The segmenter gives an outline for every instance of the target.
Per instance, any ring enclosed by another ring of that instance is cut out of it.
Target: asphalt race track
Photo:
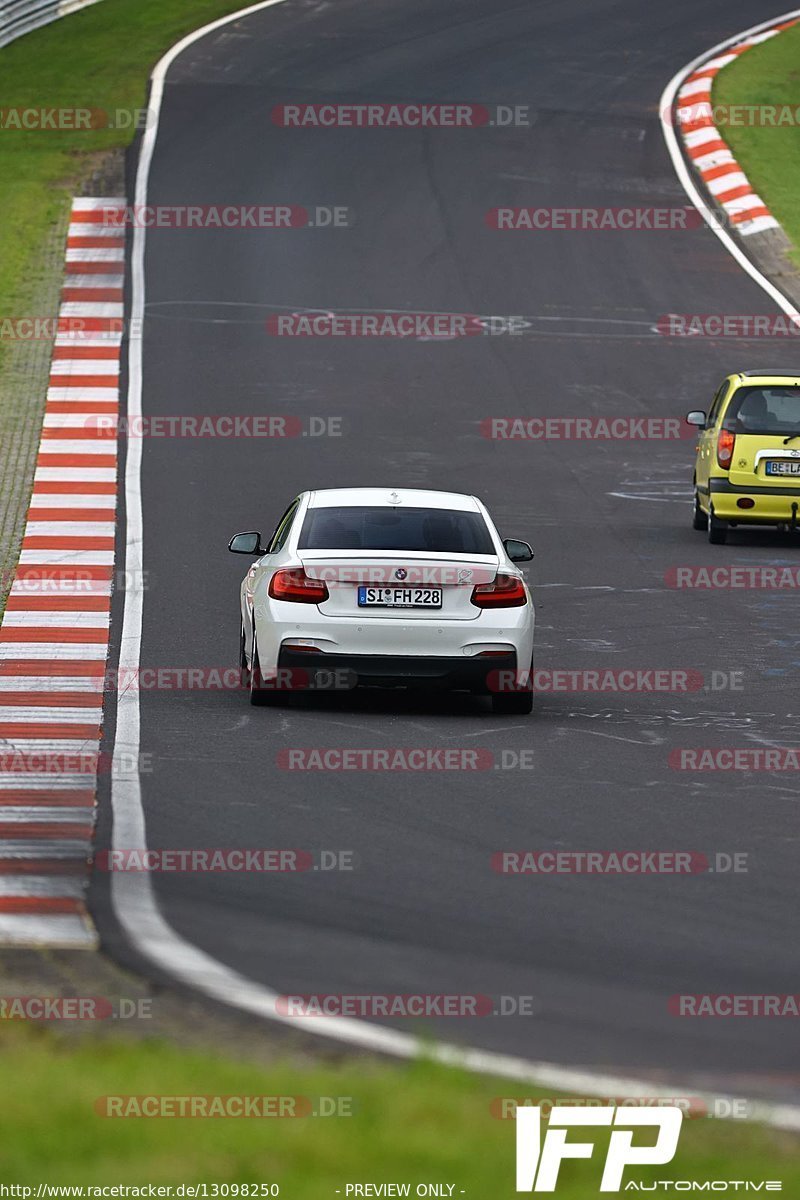
[[[477,492],[505,535],[529,539],[538,616],[538,668],[674,668],[743,673],[741,692],[541,695],[532,718],[493,718],[485,701],[368,693],[294,700],[277,709],[254,709],[235,690],[143,690],[142,751],[153,763],[142,779],[150,847],[326,847],[355,851],[355,872],[164,874],[154,880],[161,909],[176,931],[224,963],[285,993],[470,993],[533,997],[533,1016],[433,1020],[424,1028],[446,1040],[533,1058],[796,1097],[787,1021],[677,1019],[667,1008],[674,993],[788,993],[797,989],[797,782],[791,775],[674,771],[667,758],[675,747],[792,745],[797,737],[797,598],[792,592],[675,590],[664,579],[675,565],[797,564],[798,547],[777,533],[735,531],[721,548],[690,529],[691,441],[489,441],[480,426],[490,416],[677,416],[708,403],[722,376],[741,367],[798,367],[790,342],[663,338],[654,327],[664,313],[764,313],[775,309],[709,231],[497,232],[483,218],[493,206],[684,206],[687,202],[662,143],[657,101],[671,75],[708,46],[773,14],[755,0],[680,0],[665,6],[634,0],[338,0],[290,0],[202,38],[170,68],[149,185],[149,203],[346,205],[353,224],[338,229],[147,231],[143,409],[146,415],[288,414],[341,419],[342,437],[147,439],[143,467],[145,597],[142,668],[236,665],[238,584],[249,560],[225,552],[234,531],[272,528],[290,499],[304,488],[359,485],[418,486]],[[285,129],[269,119],[276,104],[400,100],[529,105],[531,127],[426,130]],[[444,340],[273,337],[265,331],[269,315],[317,309],[523,315],[523,333]],[[491,870],[492,853],[523,848],[577,850],[686,850],[748,854],[747,874],[509,877]],[[285,771],[276,760],[284,748],[417,746],[529,753],[532,769],[410,773]],[[109,950],[135,964],[107,904],[107,878],[96,877],[93,908]]]

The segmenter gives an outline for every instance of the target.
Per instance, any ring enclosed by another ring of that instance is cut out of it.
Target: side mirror
[[[533,560],[534,556],[533,550],[527,542],[515,539],[504,539],[503,545],[509,558],[513,562],[525,562]]]
[[[692,410],[687,415],[685,419],[688,424],[701,428],[705,428],[706,424],[706,413],[699,410]]]
[[[260,532],[256,531],[238,533],[233,536],[229,543],[228,548],[231,552],[253,556],[265,553],[261,545],[261,537]]]

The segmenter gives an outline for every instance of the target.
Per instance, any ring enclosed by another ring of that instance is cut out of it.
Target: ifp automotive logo
[[[556,1192],[561,1163],[567,1159],[592,1159],[596,1145],[591,1141],[567,1141],[570,1127],[611,1128],[599,1189],[600,1192],[658,1192],[670,1195],[676,1192],[783,1191],[782,1180],[720,1179],[648,1179],[644,1181],[624,1178],[626,1168],[663,1165],[672,1162],[677,1151],[685,1109],[674,1103],[658,1103],[652,1107],[631,1107],[627,1105],[603,1104],[597,1107],[577,1107],[574,1103],[532,1106],[518,1104],[516,1108],[516,1192]],[[549,1107],[549,1127],[542,1139],[542,1116]],[[638,1130],[648,1131],[636,1139]]]
[[[682,1108],[673,1105],[644,1110],[625,1107],[578,1108],[559,1104],[550,1110],[549,1126],[543,1140],[541,1129],[541,1109],[537,1107],[518,1107],[516,1111],[516,1137],[517,1159],[516,1188],[518,1192],[555,1192],[561,1163],[565,1159],[587,1159],[592,1157],[595,1147],[589,1141],[567,1142],[567,1133],[571,1126],[614,1127],[610,1139],[599,1190],[603,1192],[620,1192],[626,1166],[659,1165],[671,1162],[677,1150],[683,1116]],[[655,1144],[634,1147],[634,1130],[646,1126],[655,1126],[658,1132]]]

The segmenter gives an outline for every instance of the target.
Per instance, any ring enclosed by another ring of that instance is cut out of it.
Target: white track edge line
[[[168,975],[216,1001],[299,1030],[298,1021],[277,1011],[278,993],[231,970],[177,934],[159,912],[149,873],[112,872],[110,893],[113,912],[133,947]],[[303,1030],[364,1049],[405,1059],[426,1056],[442,1064],[537,1085],[568,1089],[578,1094],[641,1097],[659,1095],[668,1098],[684,1092],[712,1101],[717,1097],[702,1094],[694,1087],[678,1089],[598,1072],[445,1044],[424,1045],[412,1035],[349,1018],[327,1018],[302,1025]],[[112,779],[112,849],[143,848],[147,843],[139,773],[122,770],[123,764],[137,760],[140,744],[140,714],[137,690],[118,693]],[[240,18],[272,7],[286,0],[263,0],[203,26],[182,39],[159,60],[152,73],[147,125],[143,135],[136,175],[135,205],[146,204],[149,172],[156,142],[166,73],[176,58],[196,41]],[[143,564],[143,531],[141,481],[141,440],[129,441],[125,475],[126,520],[125,571],[140,571]],[[125,591],[119,668],[139,668],[144,593],[138,588]],[[145,289],[144,256],[146,230],[138,225],[134,228],[131,260],[132,320],[143,320]],[[778,1127],[800,1131],[800,1106],[753,1102],[753,1119]],[[128,417],[140,417],[142,409],[142,338],[129,343]]]

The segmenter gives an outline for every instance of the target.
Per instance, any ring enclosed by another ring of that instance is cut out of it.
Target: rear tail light
[[[480,608],[493,608],[522,606],[528,602],[523,582],[519,577],[505,574],[498,574],[492,583],[477,585],[473,588],[471,599],[472,604]]]
[[[735,434],[728,430],[722,429],[718,435],[717,444],[717,460],[720,467],[727,470],[730,467],[732,459],[735,441]]]
[[[308,577],[303,568],[278,570],[272,577],[268,591],[269,596],[275,599],[294,602],[320,604],[329,598],[328,588],[325,582]]]

